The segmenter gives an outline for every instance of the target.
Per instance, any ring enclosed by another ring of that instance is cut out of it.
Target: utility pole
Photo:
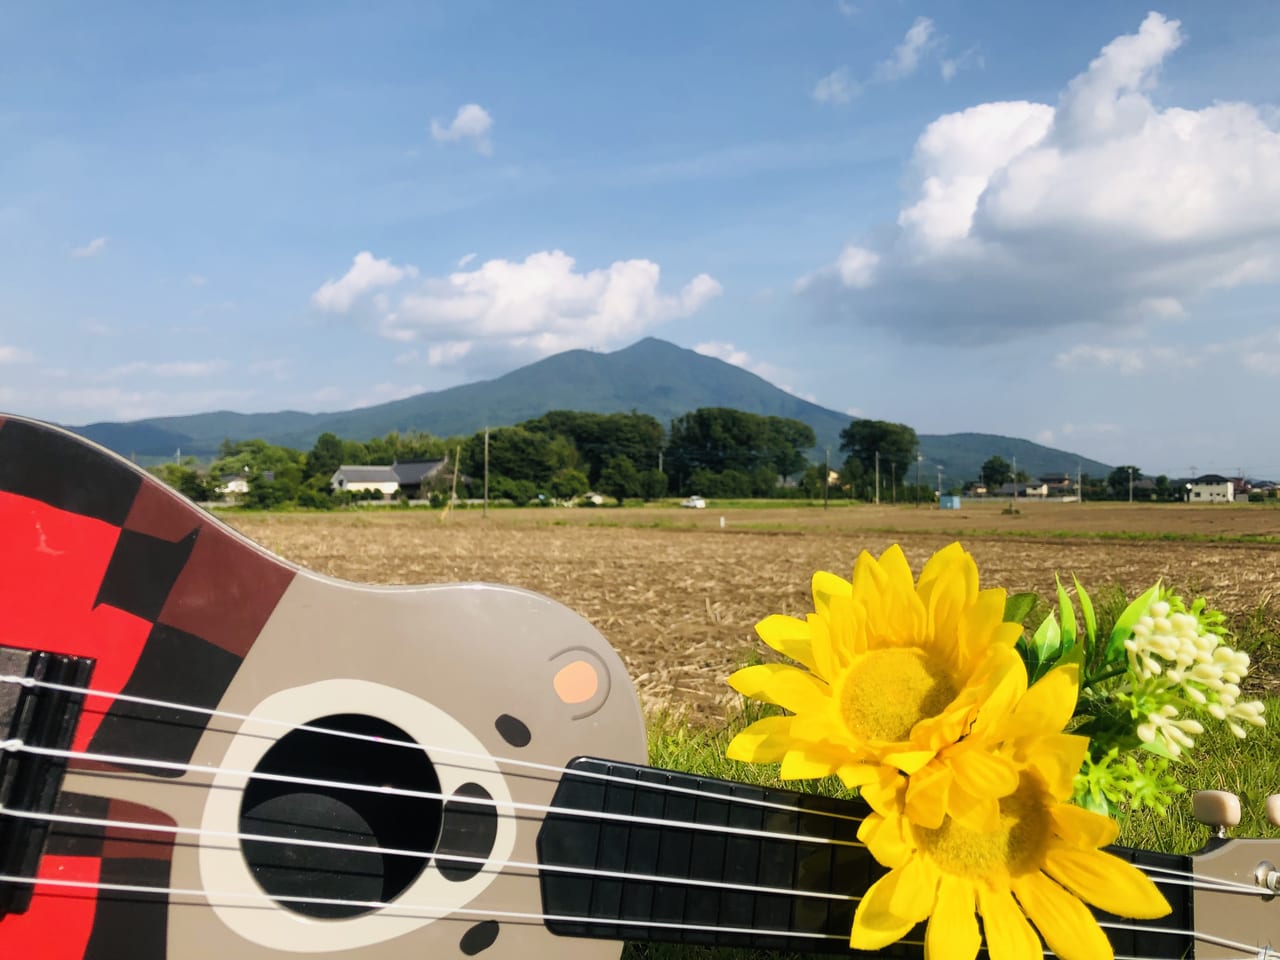
[[[1129,481],[1129,495],[1128,500],[1131,505],[1133,501],[1133,473],[1134,469],[1132,465],[1128,467]]]
[[[891,470],[892,480],[891,495],[893,504],[896,505],[896,461],[891,461]]]
[[[920,466],[923,458],[922,454],[917,453],[916,460],[916,464],[917,468],[916,473],[915,496],[915,505],[918,509],[920,498]]]
[[[1018,495],[1018,475],[1016,465],[1016,456],[1012,456],[1012,463],[1013,487],[1013,497],[1016,502]]]
[[[943,467],[939,464],[937,467],[938,483],[937,492],[939,508],[942,494],[942,485]]]
[[[879,506],[880,500],[880,454],[878,450],[875,453],[875,504]]]
[[[1084,503],[1084,492],[1082,484],[1082,476],[1079,462],[1077,465],[1077,487],[1079,502]]]
[[[489,501],[489,428],[486,426],[484,436],[484,499],[482,513],[482,518],[487,518],[487,513]]]
[[[824,472],[824,510],[828,509],[830,473],[829,461],[830,453],[829,445],[826,449]]]

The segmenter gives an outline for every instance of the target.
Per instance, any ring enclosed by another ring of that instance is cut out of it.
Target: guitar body
[[[646,757],[642,714],[620,659],[593,627],[566,607],[522,589],[479,584],[403,588],[362,586],[322,577],[272,556],[125,460],[58,428],[13,416],[0,421],[0,647],[93,658],[91,689],[132,699],[86,698],[76,721],[69,760],[38,867],[41,879],[24,910],[0,917],[0,956],[77,960],[266,960],[300,954],[367,960],[413,957],[590,958],[617,956],[618,943],[554,937],[540,921],[536,838],[565,764],[582,753],[642,763]],[[246,840],[243,835],[309,839],[312,847]],[[389,795],[342,788],[344,783],[392,787]],[[119,825],[153,823],[168,833]]]

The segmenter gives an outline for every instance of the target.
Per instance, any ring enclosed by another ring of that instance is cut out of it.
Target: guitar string
[[[0,815],[44,822],[191,836],[201,839],[209,837],[225,840],[244,841],[420,859],[472,865],[522,869],[647,882],[683,884],[756,893],[780,894],[806,898],[858,902],[859,896],[812,890],[772,887],[583,867],[440,853],[433,851],[286,837],[114,819],[14,810],[0,805]],[[1156,868],[1149,870],[1158,882],[1173,886],[1184,886],[1203,891],[1267,897],[1274,894],[1255,886],[1229,880],[1199,877],[1169,868]]]
[[[332,781],[126,757],[39,748],[12,740],[0,742],[0,750],[17,750],[68,759],[78,758],[125,766],[145,766],[187,772],[222,773],[308,786],[316,786],[443,801],[449,799],[444,794],[430,791],[417,791],[340,781]],[[229,712],[94,690],[10,675],[0,675],[0,681],[110,699],[121,699],[141,705],[181,710],[243,721],[250,721],[395,746],[449,753],[475,759],[486,759],[484,754],[422,745],[412,741],[386,740],[375,736],[288,723]],[[805,835],[800,836],[657,818],[639,818],[634,816],[524,803],[468,798],[466,802],[591,818],[676,827],[765,838],[808,841],[862,848],[862,843]],[[732,805],[759,806],[792,812],[860,822],[861,817],[733,796],[707,793],[696,789],[589,771],[580,771],[514,758],[491,758],[496,761],[531,767],[562,775],[566,773],[628,785],[634,788],[640,785],[660,791],[687,794],[706,800],[720,800]],[[1177,875],[1182,872],[1156,867],[1138,867],[1146,872]],[[1258,889],[1241,886],[1245,892],[1257,893]],[[213,787],[235,788],[228,784],[209,784]]]
[[[388,739],[374,735],[334,730],[309,724],[298,724],[221,710],[55,683],[13,675],[0,675],[0,682],[118,701],[156,708],[176,710],[247,723],[249,722],[299,731],[459,757],[475,760],[493,762],[536,770],[560,777],[567,773],[599,781],[635,784],[637,779],[602,772],[574,770],[558,765],[511,757],[496,757],[486,754],[404,740]],[[755,806],[789,812],[798,812],[830,819],[841,819],[861,822],[861,816],[808,808],[792,804],[752,798],[733,797],[734,802],[746,806]],[[704,798],[708,796],[706,791],[670,784],[645,781],[646,785],[661,791]],[[266,734],[236,733],[238,735],[270,739]]]
[[[784,895],[804,899],[820,899],[851,902],[860,901],[860,896],[819,891],[724,882],[704,879],[674,877],[605,869],[541,863],[511,859],[505,860],[430,851],[305,839],[118,820],[10,810],[0,805],[0,813],[24,819],[80,826],[92,826],[168,834],[176,836],[189,835],[201,840],[206,838],[264,843],[429,860],[494,868],[499,873],[506,873],[507,868],[533,871],[533,874],[510,874],[520,876],[535,876],[539,872],[560,873],[598,878],[696,886],[750,893]],[[220,849],[235,850],[234,845]]]
[[[217,900],[248,901],[247,906],[267,909],[285,903],[322,906],[357,907],[377,912],[378,917],[433,920],[463,914],[489,919],[496,918],[534,923],[567,923],[600,928],[661,929],[674,931],[824,940],[848,941],[848,935],[801,931],[622,918],[582,916],[439,906],[337,898],[308,897],[297,895],[269,895],[265,893],[215,891],[154,885],[139,885],[0,874],[0,882],[132,894],[189,897],[216,907],[221,905]],[[1193,929],[1165,928],[1139,923],[1130,924],[1111,920],[1096,920],[1101,928],[1126,932],[1186,936],[1196,941],[1242,952],[1241,960],[1265,956],[1259,946]],[[904,939],[896,942],[912,946],[923,946],[921,941]],[[1147,956],[1137,956],[1130,960],[1154,960]]]
[[[426,800],[449,801],[453,796],[442,792],[373,785],[157,760],[33,746],[16,739],[0,741],[0,752],[24,753],[61,759],[78,759],[122,767],[141,767],[251,779]],[[781,832],[616,813],[519,801],[467,796],[459,799],[460,803],[544,814],[555,814],[662,827],[680,827],[692,830],[767,839],[800,840],[813,843],[864,849],[862,842],[811,835],[796,835]],[[210,789],[242,789],[242,783],[213,783],[198,785]],[[74,773],[92,775],[104,773],[96,770],[73,770]],[[732,802],[732,797],[714,796],[710,799]],[[645,786],[644,781],[627,781],[634,786]]]

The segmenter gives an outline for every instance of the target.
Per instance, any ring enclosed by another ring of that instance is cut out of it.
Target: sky
[[[0,410],[71,424],[212,411],[342,410],[488,378],[567,348],[611,351],[652,335],[741,366],[795,394],[847,414],[908,423],[921,433],[982,432],[1021,437],[1155,475],[1217,472],[1280,479],[1280,4],[1083,2],[1063,5],[895,0],[738,0],[734,3],[458,2],[98,4],[46,2],[0,5]]]

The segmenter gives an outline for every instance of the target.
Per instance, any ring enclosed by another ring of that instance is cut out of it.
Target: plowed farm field
[[[591,621],[622,655],[647,710],[687,712],[693,721],[716,722],[738,702],[723,678],[762,649],[752,625],[772,612],[803,615],[811,609],[809,582],[814,571],[824,568],[848,577],[859,550],[877,553],[900,542],[916,572],[932,552],[957,538],[975,555],[984,585],[1049,595],[1057,573],[1077,576],[1093,593],[1116,586],[1132,597],[1159,578],[1187,592],[1206,596],[1237,624],[1274,630],[1280,608],[1280,509],[1245,504],[1216,506],[1034,503],[1006,515],[999,504],[976,504],[955,512],[905,506],[854,506],[718,509],[713,502],[705,511],[667,507],[572,509],[460,509],[442,519],[438,511],[374,509],[323,514],[232,514],[227,519],[243,533],[293,562],[332,576],[360,582],[392,584],[485,581],[524,586],[560,601]],[[1278,671],[1275,649],[1259,650],[1259,683],[1271,686]]]

